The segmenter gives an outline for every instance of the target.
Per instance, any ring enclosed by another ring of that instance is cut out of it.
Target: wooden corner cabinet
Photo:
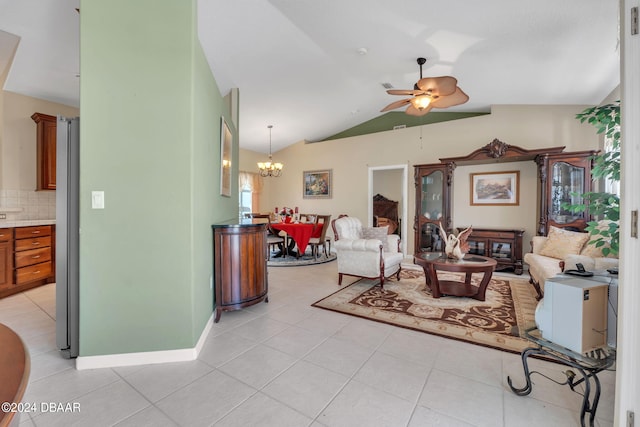
[[[213,263],[215,323],[219,321],[222,311],[237,310],[263,301],[268,302],[267,251],[267,223],[255,223],[251,220],[246,220],[212,225],[213,233]]]
[[[471,233],[467,241],[469,245],[469,254],[474,254],[492,258],[497,261],[496,270],[513,269],[514,273],[520,275],[523,273],[523,249],[522,242],[524,231],[523,229],[501,229],[473,228]],[[458,227],[458,232],[463,230],[467,227]]]
[[[34,113],[31,117],[37,125],[37,134],[36,138],[37,146],[37,190],[56,190],[56,149],[57,127],[57,117],[40,113]]]

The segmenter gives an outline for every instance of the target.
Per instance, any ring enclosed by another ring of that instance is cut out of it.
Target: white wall
[[[373,174],[373,191],[374,195],[379,194],[390,200],[398,201],[400,206],[402,202],[402,175],[403,171],[399,169],[387,169],[385,170],[376,170]]]
[[[454,208],[452,221],[455,227],[466,227],[471,225],[475,228],[524,228],[523,249],[525,253],[531,250],[529,243],[536,230],[538,217],[537,196],[538,179],[537,174],[537,164],[533,161],[499,163],[479,165],[459,166],[454,170],[454,187],[453,204]],[[470,206],[471,190],[470,173],[515,171],[519,171],[519,206]]]

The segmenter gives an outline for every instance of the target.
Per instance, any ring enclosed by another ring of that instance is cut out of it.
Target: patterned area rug
[[[313,304],[313,306],[356,316],[393,325],[507,351],[519,353],[525,348],[531,346],[531,342],[521,336],[525,329],[534,325],[534,313],[537,303],[533,287],[525,280],[494,274],[486,292],[486,301],[479,301],[471,298],[450,296],[434,299],[426,288],[424,273],[420,270],[402,270],[400,282],[393,279],[385,282],[383,291],[376,285],[378,281],[364,279],[356,282]],[[463,276],[456,273],[441,273],[439,277],[450,280],[463,280]],[[481,277],[474,274],[471,284],[479,284]]]
[[[333,261],[337,258],[335,253],[330,253],[328,257],[323,254],[319,255],[317,259],[313,256],[308,251],[300,257],[299,259],[294,256],[289,256],[285,257],[275,258],[276,252],[272,252],[270,259],[268,259],[267,265],[271,267],[279,267],[302,266],[320,264]]]

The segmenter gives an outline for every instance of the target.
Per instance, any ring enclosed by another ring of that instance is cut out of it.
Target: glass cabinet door
[[[512,246],[510,242],[492,242],[491,255],[492,258],[497,258],[512,259]]]
[[[563,152],[541,155],[536,158],[539,169],[539,175],[541,192],[539,202],[539,211],[537,235],[547,235],[551,225],[577,231],[582,231],[591,217],[588,211],[574,212],[562,208],[563,203],[574,204],[585,203],[581,195],[590,192],[592,184],[591,170],[593,157],[598,151]]]
[[[421,187],[422,191],[421,204],[421,214],[427,219],[437,221],[441,219],[443,215],[443,197],[442,193],[443,189],[443,172],[438,170],[421,177]]]
[[[584,217],[584,213],[574,213],[562,207],[563,203],[575,204],[582,203],[582,199],[581,195],[585,192],[585,168],[572,165],[568,163],[560,161],[552,165],[551,184],[551,192],[550,196],[551,202],[550,206],[549,219],[559,224],[567,224]]]
[[[469,248],[468,253],[471,254],[484,256],[485,254],[485,248],[486,242],[483,240],[468,240],[467,242],[469,246]]]
[[[444,250],[440,233],[440,223],[449,232],[451,218],[450,193],[451,189],[450,176],[454,167],[448,164],[415,165],[415,176],[416,196],[414,229],[415,233],[415,252],[439,252]]]
[[[425,222],[421,228],[419,247],[422,252],[444,252],[444,246],[442,238],[441,238],[439,226],[437,224],[430,222]]]

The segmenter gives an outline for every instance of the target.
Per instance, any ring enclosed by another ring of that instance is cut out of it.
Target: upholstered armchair
[[[355,276],[363,278],[379,278],[381,288],[383,286],[385,279],[395,274],[397,279],[399,280],[403,255],[400,251],[400,244],[399,235],[387,235],[387,227],[363,227],[359,219],[346,216],[342,216],[332,221],[338,266],[339,280],[338,284],[342,285],[343,275]]]

